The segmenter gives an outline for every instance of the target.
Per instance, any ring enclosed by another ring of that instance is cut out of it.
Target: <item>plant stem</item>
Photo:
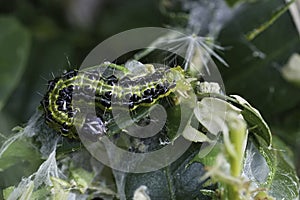
[[[228,118],[228,122],[229,134],[230,144],[225,144],[226,154],[227,154],[230,165],[230,172],[232,177],[236,177],[236,178],[240,177],[242,171],[243,161],[245,146],[245,142],[247,135],[247,129],[246,124],[243,118],[241,118],[235,113],[229,113]],[[240,199],[239,190],[239,185],[235,184],[229,184],[227,190],[228,188],[228,195],[227,199],[231,199],[238,200]],[[234,148],[234,152],[228,150],[230,149],[229,145]]]

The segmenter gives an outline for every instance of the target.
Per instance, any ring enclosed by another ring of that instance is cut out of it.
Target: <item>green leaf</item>
[[[47,199],[47,197],[49,198],[51,194],[51,191],[49,187],[41,187],[43,188],[39,188],[39,189],[34,191],[32,194],[31,198],[34,199]]]
[[[197,155],[200,145],[193,145],[183,156],[169,166],[165,168],[155,171],[147,173],[135,174],[127,174],[124,181],[125,187],[126,199],[132,199],[134,192],[138,188],[143,185],[147,187],[148,194],[151,199],[196,199],[194,198],[203,199],[209,199],[208,197],[203,195],[200,191],[203,187],[204,181],[201,180],[201,178],[205,172],[204,167],[201,163],[195,162],[190,165],[190,161]]]
[[[211,140],[205,135],[205,134],[189,125],[187,125],[182,134],[183,137],[188,140],[192,142],[207,142]]]
[[[251,132],[263,138],[270,147],[272,143],[272,134],[267,124],[261,115],[258,110],[253,107],[245,100],[239,96],[235,95],[231,95],[232,98],[228,98],[228,100],[232,103],[238,103],[242,108],[241,114],[242,114],[248,125]]]
[[[6,103],[8,98],[19,82],[25,68],[29,52],[30,42],[30,35],[28,31],[14,18],[8,17],[1,17],[0,20],[0,67],[1,71],[0,76],[0,111]]]
[[[40,156],[37,151],[32,145],[29,141],[23,140],[17,140],[8,147],[8,148],[3,154],[0,158],[0,172],[1,172],[14,165],[20,164],[23,165],[27,163],[33,166],[37,166],[39,165],[41,161]]]
[[[272,16],[269,20],[262,24],[257,28],[256,28],[250,32],[251,33],[246,34],[246,38],[250,41],[252,40],[274,23],[278,18],[286,12],[291,4],[295,2],[295,0],[291,0],[285,5],[280,8],[274,12]]]
[[[71,172],[72,176],[77,184],[78,188],[82,194],[83,193],[88,189],[88,188],[91,184],[93,180],[94,176],[93,173],[91,173],[85,170],[80,168],[78,168],[71,170]]]
[[[61,179],[53,177],[51,177],[51,181],[53,184],[53,189],[52,198],[55,200],[56,200],[63,199],[61,200],[67,199],[71,191],[70,190],[72,186],[67,182]]]
[[[212,96],[217,99],[224,100],[234,105],[229,107],[228,105],[223,103],[224,104],[223,106],[216,104],[216,105],[212,107],[211,111],[207,113],[213,113],[213,110],[214,111],[220,115],[221,111],[224,112],[228,110],[229,109],[234,109],[234,106],[236,107],[235,109],[241,109],[241,111],[240,111],[248,125],[252,133],[261,137],[262,137],[269,146],[272,144],[272,134],[269,127],[261,115],[258,110],[253,107],[245,100],[241,97],[237,95],[226,96],[217,94],[201,93],[203,94],[198,94],[198,98],[203,98]],[[225,117],[224,113],[223,115],[223,119]],[[211,126],[213,127],[217,127],[216,124],[215,126]],[[200,121],[204,121],[202,120],[200,119]]]
[[[15,188],[14,186],[10,186],[10,187],[4,189],[3,192],[3,197],[4,199],[8,199],[9,195],[12,193]]]
[[[278,138],[274,137],[273,144],[273,148],[271,149],[267,148],[267,143],[266,145],[265,141],[259,136],[255,138],[255,143],[258,148],[260,152],[266,160],[267,163],[270,169],[270,171],[267,182],[268,194],[273,197],[277,199],[299,199],[299,186],[300,188],[299,182],[292,159],[293,155],[289,148],[282,142]]]
[[[232,7],[236,4],[240,2],[247,1],[245,0],[226,0],[226,2],[228,5]]]
[[[5,188],[9,186],[14,185],[24,176],[28,176],[37,170],[38,166],[42,163],[41,156],[37,150],[32,144],[29,140],[19,139],[11,144],[2,155],[0,158],[0,186]]]
[[[283,6],[283,1],[277,0],[264,0],[249,4],[245,4],[237,11],[234,14],[231,21],[227,23],[220,35],[219,42],[224,46],[233,48],[224,51],[224,59],[229,64],[229,68],[220,67],[219,69],[226,86],[226,92],[232,94],[238,94],[246,99],[260,111],[268,123],[272,123],[274,116],[278,115],[281,117],[282,112],[288,112],[300,103],[299,87],[294,86],[283,79],[280,69],[293,52],[299,52],[300,46],[299,34],[295,28],[295,26],[288,12],[286,12],[270,27],[250,42],[243,38],[245,34],[269,19],[273,12],[279,7]]]

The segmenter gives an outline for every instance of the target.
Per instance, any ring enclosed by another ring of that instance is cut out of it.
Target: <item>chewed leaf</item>
[[[226,124],[225,126],[226,114],[229,111],[240,112],[240,110],[225,101],[221,99],[210,97],[205,97],[200,101],[194,111],[194,113],[199,122],[211,133],[215,135],[221,131],[223,131],[227,129]]]
[[[263,148],[266,146],[266,142],[263,137],[257,136],[254,142],[258,149],[260,153],[265,159],[270,170],[266,182],[264,186],[267,190],[269,195],[273,196],[276,199],[289,199],[293,200],[295,199],[299,199],[299,179],[295,171],[295,167],[292,161],[292,157],[293,155],[289,148],[281,141],[275,137],[273,143],[273,148]]]
[[[248,102],[241,97],[237,95],[231,95],[232,98],[228,98],[229,101],[233,103],[238,103],[242,108],[241,114],[242,114],[244,118],[247,122],[250,127],[252,133],[259,135],[263,138],[264,138],[269,147],[271,147],[272,141],[272,135],[270,129],[257,109],[253,108]]]
[[[199,150],[200,144],[193,144],[177,161],[173,162],[170,166],[154,171],[146,173],[132,173],[128,174],[121,180],[122,185],[124,185],[126,195],[126,199],[133,199],[135,193],[139,188],[142,193],[147,192],[147,194],[152,200],[159,199],[211,199],[204,195],[199,191],[204,188],[203,184],[207,181],[200,178],[205,174],[205,169],[203,165],[199,162],[195,162],[191,163],[191,160],[198,154]],[[214,186],[211,186],[210,189],[214,189]],[[145,197],[147,195],[142,195]]]
[[[0,111],[5,105],[9,97],[12,93],[15,88],[20,81],[25,69],[29,52],[30,44],[30,34],[28,30],[19,23],[19,21],[14,18],[1,16],[0,21],[0,61],[1,59],[0,66],[1,71],[0,78]]]
[[[184,138],[190,141],[195,142],[210,142],[210,140],[205,134],[201,132],[189,125],[187,125],[182,134]]]

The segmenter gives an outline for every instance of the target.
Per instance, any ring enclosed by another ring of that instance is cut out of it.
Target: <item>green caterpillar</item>
[[[184,72],[181,67],[169,68],[158,67],[156,68],[152,65],[146,65],[136,62],[136,65],[130,66],[123,66],[110,63],[106,63],[96,66],[87,68],[81,71],[73,70],[66,72],[59,77],[54,78],[48,82],[48,90],[41,102],[44,112],[45,119],[47,124],[52,127],[63,135],[72,138],[77,138],[75,126],[87,133],[100,136],[106,133],[106,127],[103,121],[103,113],[108,112],[115,107],[125,107],[131,111],[141,107],[154,105],[160,99],[167,96],[178,88],[178,83],[184,81]],[[92,110],[87,109],[92,106]]]

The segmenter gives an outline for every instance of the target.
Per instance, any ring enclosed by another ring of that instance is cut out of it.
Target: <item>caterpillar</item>
[[[124,107],[132,111],[140,107],[148,107],[154,104],[160,99],[169,95],[177,89],[179,81],[184,80],[184,70],[179,66],[173,68],[155,67],[149,64],[144,65],[136,61],[132,64],[127,66],[113,64],[107,62],[100,65],[87,68],[80,70],[72,70],[64,72],[61,76],[55,78],[49,81],[47,91],[41,102],[46,123],[64,136],[71,138],[77,138],[76,127],[87,133],[100,136],[106,133],[106,127],[103,118],[103,114],[109,112],[115,107]],[[95,109],[97,114],[95,115]]]

